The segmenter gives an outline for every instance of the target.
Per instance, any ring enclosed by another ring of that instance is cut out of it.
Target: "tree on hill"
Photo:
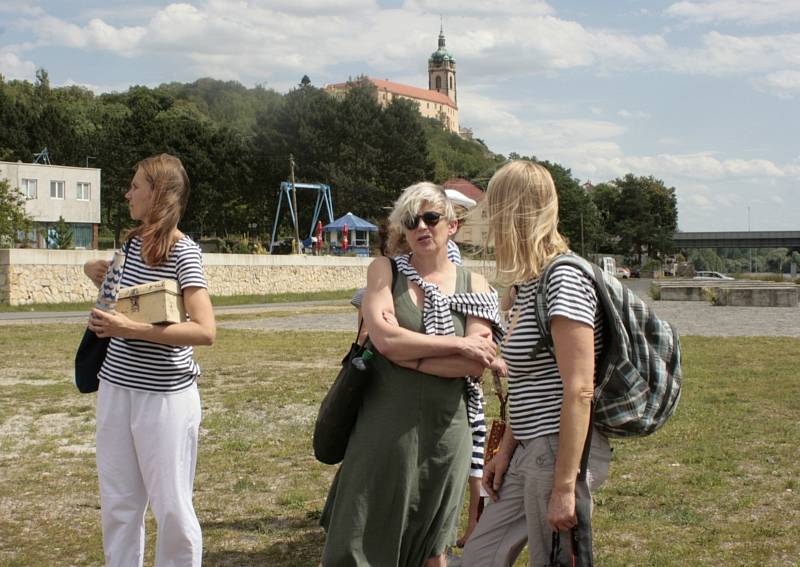
[[[614,185],[619,188],[619,196],[612,214],[614,231],[619,238],[619,249],[623,254],[636,255],[641,263],[642,254],[646,251],[651,258],[673,251],[673,236],[677,226],[677,201],[674,188],[666,186],[662,181],[651,176],[645,177],[638,177],[628,173],[624,178],[614,180]]]
[[[495,154],[478,141],[464,139],[456,134],[443,129],[440,120],[430,119],[422,119],[427,140],[428,154],[434,165],[433,182],[442,183],[448,179],[455,177],[465,178],[485,190],[489,179],[496,169],[505,162],[505,158],[499,154]]]

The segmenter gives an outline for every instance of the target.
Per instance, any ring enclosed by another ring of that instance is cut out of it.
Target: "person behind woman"
[[[507,428],[498,453],[485,467],[483,484],[494,502],[487,507],[463,552],[464,567],[511,566],[527,541],[529,548],[529,565],[539,567],[549,562],[553,531],[562,532],[559,565],[568,565],[571,546],[568,530],[576,525],[576,499],[591,502],[591,492],[607,478],[611,450],[606,437],[595,429],[592,434],[587,483],[575,483],[589,426],[595,364],[602,341],[602,319],[593,282],[575,267],[561,266],[549,274],[546,312],[554,344],[555,357],[545,348],[533,359],[530,354],[541,336],[535,317],[535,298],[540,276],[550,260],[569,250],[558,229],[558,201],[552,177],[544,166],[526,161],[514,161],[501,168],[490,180],[487,192],[490,237],[493,241],[499,283],[516,288],[508,334],[501,345],[501,355],[507,366],[511,426]]]
[[[376,258],[369,267],[363,313],[373,352],[371,379],[343,461],[331,487],[321,522],[328,532],[321,562],[325,566],[425,566],[445,565],[445,547],[454,542],[470,462],[471,444],[467,406],[468,384],[464,377],[478,375],[495,361],[495,346],[491,339],[491,322],[497,319],[496,295],[490,292],[484,278],[454,265],[447,257],[447,240],[457,227],[454,212],[441,187],[422,182],[404,190],[389,218],[389,254],[396,257],[398,275],[393,286],[390,258]]]
[[[100,337],[112,337],[99,377],[100,381],[97,401],[96,450],[106,566],[142,566],[144,550],[144,516],[149,500],[157,523],[156,566],[200,566],[202,557],[201,529],[192,502],[201,407],[197,385],[200,369],[192,358],[192,345],[212,345],[215,338],[215,321],[198,245],[176,228],[186,208],[190,187],[188,177],[179,159],[164,153],[139,162],[126,197],[132,218],[141,223],[128,234],[125,267],[121,285],[125,287],[169,278],[178,281],[189,320],[165,326],[134,322],[122,314],[93,309],[87,326]],[[102,280],[107,262],[88,262],[84,270],[98,285]]]

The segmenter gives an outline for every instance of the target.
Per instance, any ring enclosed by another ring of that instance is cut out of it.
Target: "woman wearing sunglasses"
[[[512,565],[527,542],[529,549],[529,565],[537,567],[548,564],[556,532],[560,532],[557,565],[572,565],[570,531],[577,524],[576,505],[591,510],[591,491],[599,487],[607,477],[611,453],[607,438],[595,429],[592,433],[587,482],[575,482],[589,426],[595,362],[602,344],[602,318],[593,281],[576,268],[561,265],[549,272],[544,310],[550,325],[555,355],[548,350],[532,352],[541,335],[536,316],[536,296],[540,275],[551,260],[569,249],[558,229],[558,198],[550,173],[543,166],[527,161],[513,161],[494,173],[487,190],[490,236],[494,244],[498,282],[517,291],[512,300],[509,329],[499,348],[508,370],[508,390],[511,426],[507,428],[498,453],[486,466],[482,482],[494,502],[487,507],[465,547],[462,564],[466,567],[496,567]]]
[[[390,258],[376,258],[369,267],[363,317],[375,355],[371,362],[372,378],[345,456],[331,488],[321,522],[328,533],[321,563],[326,566],[367,566],[388,565],[429,567],[446,564],[445,549],[454,542],[472,453],[468,407],[471,403],[471,386],[466,377],[478,375],[495,364],[495,346],[492,340],[492,323],[497,321],[497,298],[482,276],[470,273],[447,260],[448,240],[458,227],[454,211],[442,188],[429,183],[419,183],[404,190],[389,217],[389,254],[395,257],[398,275],[393,281]]]

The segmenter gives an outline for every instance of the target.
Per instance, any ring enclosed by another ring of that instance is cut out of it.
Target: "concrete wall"
[[[367,268],[373,258],[313,256],[247,255],[235,254],[203,254],[210,294],[219,296],[249,294],[260,294],[351,289],[365,285]],[[0,249],[0,303],[14,305],[90,301],[96,298],[97,290],[83,273],[82,268],[85,262],[92,259],[111,259],[110,251],[19,249]],[[493,269],[493,263],[466,261],[467,267],[490,276]]]

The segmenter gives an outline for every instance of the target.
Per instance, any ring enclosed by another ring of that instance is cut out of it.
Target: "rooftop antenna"
[[[46,146],[42,151],[38,153],[34,153],[34,157],[35,159],[33,163],[39,164],[52,165],[50,159],[49,152]]]

